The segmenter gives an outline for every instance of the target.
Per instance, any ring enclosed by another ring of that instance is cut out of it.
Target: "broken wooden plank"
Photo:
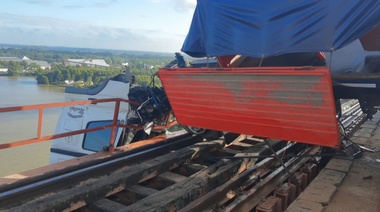
[[[226,160],[222,160],[206,169],[199,172],[189,177],[189,178],[182,182],[177,183],[138,202],[129,206],[122,210],[123,212],[130,211],[173,211],[178,210],[190,202],[210,191],[217,186],[227,181],[236,173],[239,166],[240,166],[241,160],[232,161]]]
[[[247,192],[241,195],[234,200],[230,205],[225,208],[226,211],[250,211],[261,202],[262,197],[268,196],[277,186],[289,177],[288,173],[282,166],[265,178],[251,189]],[[294,173],[297,170],[301,168],[303,164],[307,162],[310,158],[293,158],[288,161],[285,165],[290,173]],[[302,154],[316,154],[320,147],[314,146],[302,152]]]
[[[126,168],[121,171],[117,171],[105,176],[99,177],[95,182],[86,181],[77,186],[67,190],[52,194],[42,199],[35,200],[11,209],[13,210],[26,211],[47,210],[51,211],[74,210],[92,202],[93,202],[121,191],[127,187],[152,178],[158,175],[176,167],[181,163],[185,162],[197,152],[201,152],[220,147],[220,145],[212,142],[205,142],[203,143],[199,143],[170,153]]]
[[[178,173],[184,176],[189,176],[203,169],[207,168],[207,166],[201,164],[191,163],[185,163],[181,165],[176,169],[175,169],[177,173]]]
[[[223,201],[230,191],[237,190],[243,183],[248,181],[252,179],[252,178],[256,179],[255,177],[257,173],[257,169],[261,169],[267,164],[274,160],[273,158],[267,158],[245,171],[235,176],[231,179],[225,183],[221,185],[216,189],[197,199],[180,210],[183,211],[192,211],[196,212],[206,210],[204,209],[209,209],[212,204],[217,204],[222,201]],[[290,148],[294,146],[294,144],[291,144],[282,149],[277,152],[277,154],[281,154]],[[278,142],[274,144],[278,144]]]

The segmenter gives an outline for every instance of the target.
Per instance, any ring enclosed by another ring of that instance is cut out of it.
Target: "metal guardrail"
[[[132,101],[124,99],[118,98],[110,98],[108,99],[84,100],[80,101],[62,102],[42,104],[20,106],[8,107],[4,108],[0,108],[0,113],[9,112],[13,112],[31,110],[38,110],[38,118],[37,133],[36,137],[19,141],[15,141],[3,144],[0,144],[0,150],[14,147],[37,143],[40,142],[79,134],[96,131],[103,130],[108,128],[112,128],[109,144],[109,151],[114,151],[114,141],[116,134],[116,128],[140,128],[143,126],[133,125],[117,124],[119,112],[121,102],[129,103],[130,104],[139,105],[139,103]],[[66,106],[80,105],[84,105],[102,103],[107,103],[109,102],[115,102],[113,118],[112,124],[99,127],[95,127],[90,129],[78,130],[65,133],[42,136],[43,110],[50,108],[54,108]]]

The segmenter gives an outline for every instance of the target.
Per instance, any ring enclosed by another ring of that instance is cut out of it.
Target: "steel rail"
[[[68,185],[73,182],[80,182],[80,180],[87,179],[88,176],[93,177],[104,175],[125,166],[160,155],[167,153],[173,150],[179,149],[193,144],[202,140],[200,137],[189,135],[191,134],[187,134],[167,139],[167,142],[163,144],[162,143],[158,144],[149,145],[123,152],[123,153],[116,158],[112,158],[95,164],[90,164],[85,167],[75,167],[75,169],[67,169],[44,176],[34,182],[31,182],[27,180],[22,182],[0,187],[0,209],[7,205],[10,205],[29,200],[33,197],[44,192],[50,192],[55,189],[59,189],[63,185]]]
[[[351,124],[349,123],[352,122],[356,119],[357,119],[358,116],[362,114],[362,112],[360,108],[360,106],[361,105],[357,104],[353,106],[352,106],[349,111],[349,113],[348,111],[346,116],[345,114],[345,118],[341,121],[343,125],[344,126],[346,127]]]
[[[278,168],[251,189],[239,196],[230,204],[224,209],[227,211],[250,211],[260,203],[263,197],[267,196],[280,184],[290,177],[290,176],[282,165]],[[291,159],[285,163],[286,168],[290,173],[294,173],[296,171],[301,168],[302,165],[306,163],[309,159],[305,158],[298,157]],[[299,153],[300,154],[316,153],[318,150],[318,146],[313,146],[306,149]]]
[[[236,189],[241,185],[253,178],[257,172],[260,168],[269,164],[275,160],[273,157],[269,157],[264,159],[242,173],[237,175],[227,182],[201,197],[197,199],[185,207],[180,210],[181,212],[192,211],[201,211],[205,210],[210,207],[211,202],[215,203],[221,201],[226,196],[229,191]],[[292,143],[277,151],[276,154],[282,154],[286,152],[290,148],[296,145],[296,143]],[[233,159],[234,157],[230,158]]]

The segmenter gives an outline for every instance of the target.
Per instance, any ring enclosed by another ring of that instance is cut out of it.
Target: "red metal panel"
[[[299,67],[266,67],[264,68],[226,68],[222,69],[200,68],[160,69],[158,73],[177,119],[180,124],[211,129],[301,142],[335,147],[340,145],[336,116],[335,106],[330,75],[328,67],[317,67],[310,69],[303,69]]]

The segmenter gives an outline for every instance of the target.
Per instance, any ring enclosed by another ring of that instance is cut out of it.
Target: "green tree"
[[[39,68],[41,68],[40,65],[39,65],[35,63],[31,63],[28,65],[29,69],[36,70]]]
[[[23,60],[20,64],[21,65],[23,70],[27,70],[28,69],[28,65],[26,61]]]
[[[37,83],[40,84],[50,84],[49,81],[48,77],[46,76],[39,75],[37,78]]]
[[[21,65],[17,62],[13,61],[9,61],[8,64],[8,75],[11,76],[19,76],[21,73]]]
[[[16,75],[17,73],[12,70],[13,69],[8,68],[7,75],[10,76],[18,76]]]

